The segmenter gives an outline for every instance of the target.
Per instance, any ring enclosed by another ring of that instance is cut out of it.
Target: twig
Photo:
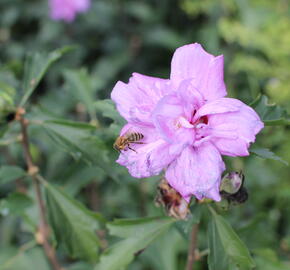
[[[63,270],[60,265],[57,259],[55,251],[51,244],[49,242],[49,228],[48,224],[46,220],[46,211],[44,202],[42,197],[40,185],[38,181],[36,176],[38,172],[38,168],[33,162],[33,161],[29,146],[29,140],[27,130],[28,120],[22,117],[25,113],[24,109],[20,108],[17,113],[16,119],[20,122],[21,127],[22,139],[22,143],[24,154],[25,159],[28,169],[28,173],[32,178],[36,194],[37,202],[39,208],[40,216],[40,226],[39,230],[40,234],[38,238],[38,242],[42,244],[46,255],[51,265],[54,270]]]
[[[193,269],[193,265],[195,261],[195,252],[197,244],[197,237],[198,229],[199,225],[198,224],[194,224],[192,228],[190,241],[188,250],[188,254],[186,268],[184,269],[188,270],[192,270]]]
[[[100,197],[98,193],[98,187],[96,182],[94,181],[93,181],[85,187],[85,190],[87,194],[88,195],[90,208],[94,211],[99,211],[100,209]]]

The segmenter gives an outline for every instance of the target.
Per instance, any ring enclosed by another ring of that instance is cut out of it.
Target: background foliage
[[[106,221],[118,218],[134,218],[164,216],[162,209],[156,208],[153,201],[156,193],[157,178],[138,180],[131,178],[125,169],[116,164],[117,153],[111,148],[123,122],[109,99],[110,91],[117,80],[127,81],[132,72],[165,78],[169,76],[170,61],[174,50],[185,43],[200,42],[211,54],[225,54],[225,78],[229,95],[240,99],[256,108],[267,126],[259,136],[249,158],[225,158],[229,170],[243,170],[246,176],[245,184],[249,193],[249,200],[243,205],[232,208],[226,213],[222,212],[223,218],[202,206],[200,210],[202,216],[197,248],[204,254],[217,243],[207,242],[207,235],[219,235],[218,256],[227,262],[240,262],[238,266],[232,266],[228,269],[250,269],[255,262],[256,269],[275,270],[290,269],[290,169],[284,164],[290,162],[289,119],[283,108],[290,108],[290,8],[288,0],[224,0],[220,1],[208,0],[157,0],[144,1],[116,0],[93,0],[91,9],[71,24],[51,21],[48,16],[48,6],[46,1],[30,0],[0,0],[0,163],[0,269],[19,270],[32,269],[47,270],[49,266],[37,238],[39,217],[31,179],[27,175],[19,137],[20,131],[18,123],[7,123],[10,110],[16,104],[25,105],[30,123],[29,130],[33,158],[47,182],[42,182],[54,242],[60,262],[69,270],[101,269],[120,269],[133,260],[127,269],[164,269],[168,270],[183,269],[185,265],[189,235],[189,230],[186,224],[167,218],[156,219],[118,220],[106,225]],[[225,222],[224,217],[248,247],[254,261],[249,256],[243,245]],[[208,269],[206,255],[196,263],[195,269]],[[221,251],[230,243],[237,243],[228,251]],[[146,250],[136,257],[137,252],[148,246]],[[245,256],[241,261],[237,256],[240,252]],[[218,266],[213,266],[209,262],[210,269],[218,270]],[[190,221],[195,222],[197,209]],[[283,107],[269,106],[275,102]],[[209,229],[206,222],[210,219]]]

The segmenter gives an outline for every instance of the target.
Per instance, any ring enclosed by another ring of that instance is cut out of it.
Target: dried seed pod
[[[177,191],[170,186],[165,178],[162,178],[157,188],[158,189],[158,193],[155,199],[157,206],[163,206],[165,210],[167,215],[173,217],[177,219],[186,219],[190,211],[189,210],[189,205]]]

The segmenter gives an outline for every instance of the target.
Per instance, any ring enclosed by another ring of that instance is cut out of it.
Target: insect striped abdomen
[[[132,133],[128,135],[127,140],[130,142],[135,142],[139,141],[144,138],[144,135],[140,133],[135,132],[137,133]]]

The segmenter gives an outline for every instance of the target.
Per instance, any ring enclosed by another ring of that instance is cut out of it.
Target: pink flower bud
[[[63,20],[67,22],[71,22],[74,20],[77,13],[82,13],[87,11],[90,5],[90,0],[49,0],[50,12],[50,17],[54,20]]]

